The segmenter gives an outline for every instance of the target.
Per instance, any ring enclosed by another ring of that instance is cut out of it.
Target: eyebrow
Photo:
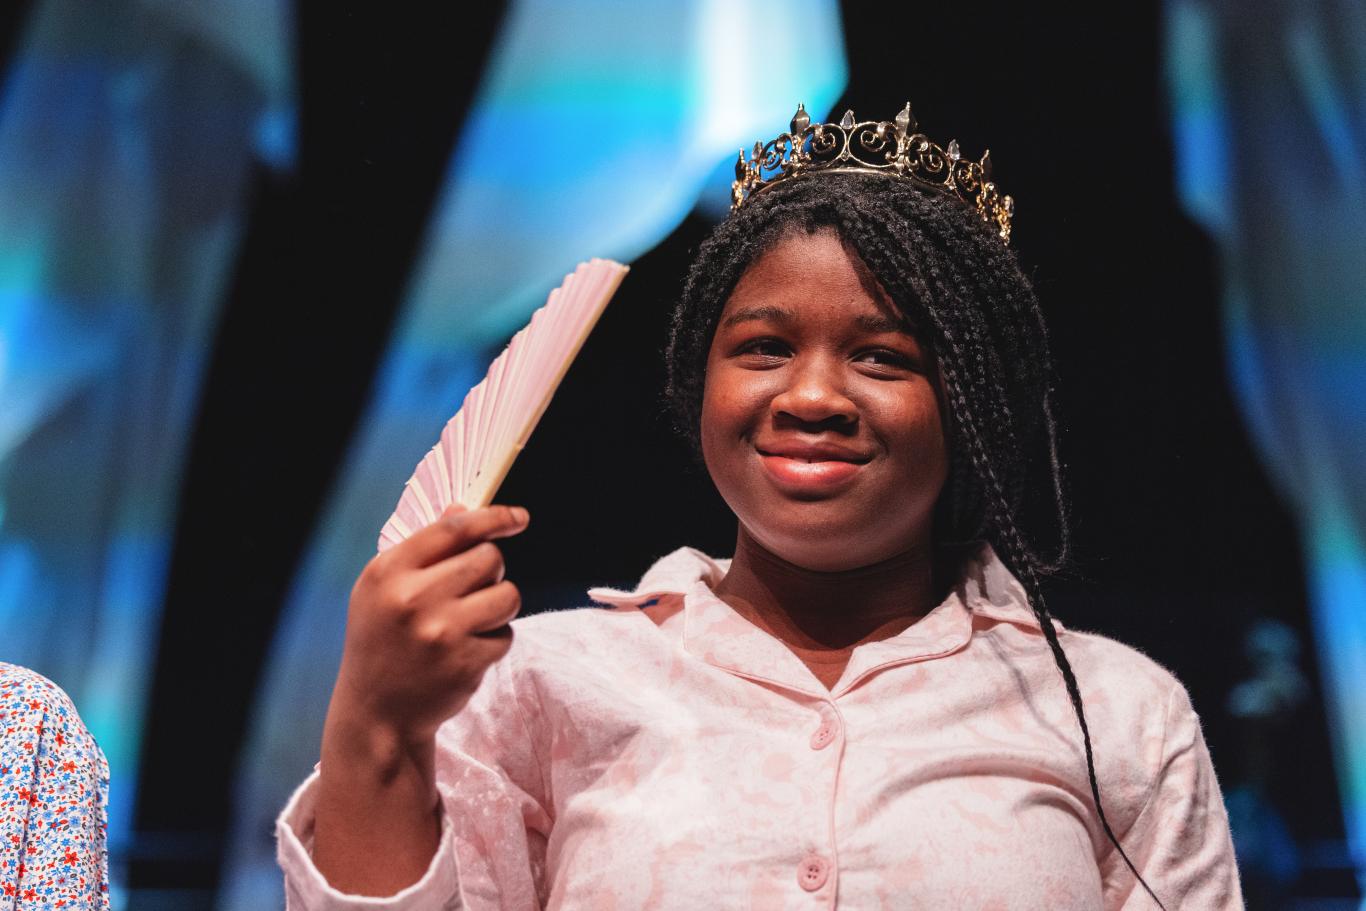
[[[740,309],[725,319],[721,325],[722,330],[747,321],[770,321],[783,325],[790,325],[796,321],[794,315],[786,309],[770,305],[765,305]],[[871,333],[898,333],[915,334],[912,324],[907,320],[895,320],[881,314],[875,315],[861,314],[855,317],[855,322],[860,330]]]
[[[770,321],[786,325],[794,322],[794,318],[790,311],[775,306],[768,305],[745,308],[737,311],[722,322],[721,328],[727,328],[748,321]]]

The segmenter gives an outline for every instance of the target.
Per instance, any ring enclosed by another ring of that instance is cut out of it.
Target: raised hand
[[[504,578],[503,558],[494,540],[524,531],[529,520],[524,508],[495,506],[469,511],[454,505],[433,523],[373,558],[360,574],[351,594],[344,652],[324,731],[315,830],[314,862],[335,888],[371,896],[391,895],[420,877],[437,845],[439,834],[433,762],[435,730],[469,701],[490,665],[506,654],[512,643],[511,621],[521,607],[517,588]]]

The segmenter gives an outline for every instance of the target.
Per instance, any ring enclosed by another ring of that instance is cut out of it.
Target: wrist
[[[441,811],[434,770],[435,738],[416,743],[400,735],[391,724],[365,722],[338,712],[329,712],[324,734],[315,808],[312,856],[318,870],[334,888],[357,895],[388,896],[420,879],[440,841]],[[375,857],[385,857],[384,864],[375,865]]]
[[[387,719],[375,718],[342,705],[334,705],[329,710],[325,723],[322,741],[321,758],[323,767],[345,772],[348,778],[367,778],[378,784],[385,784],[405,774],[419,773],[429,778],[434,766],[435,734],[417,735]]]

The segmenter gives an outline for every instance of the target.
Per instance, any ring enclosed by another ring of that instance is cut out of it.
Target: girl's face
[[[948,457],[932,361],[873,276],[832,231],[792,234],[757,259],[743,275],[723,309],[708,355],[701,425],[703,456],[713,481],[751,539],[785,561],[815,571],[844,571],[881,562],[917,547],[929,551],[933,508],[948,473]]]

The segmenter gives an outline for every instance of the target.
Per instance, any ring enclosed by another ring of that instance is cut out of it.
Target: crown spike
[[[799,103],[790,124],[790,133],[794,135],[798,135],[808,127],[810,123],[810,118],[805,109],[804,104]]]
[[[847,109],[840,122],[839,125],[842,129],[847,130],[852,129],[855,124],[854,115],[852,109]]]
[[[983,180],[990,180],[992,172],[992,164],[990,156],[990,149],[985,150],[979,163],[982,172]]]
[[[916,128],[917,123],[911,111],[911,106],[908,101],[903,108],[895,117],[894,122],[898,136],[903,137]]]
[[[742,180],[746,177],[747,169],[744,157],[744,152],[742,148],[738,153],[735,168],[736,180]]]

